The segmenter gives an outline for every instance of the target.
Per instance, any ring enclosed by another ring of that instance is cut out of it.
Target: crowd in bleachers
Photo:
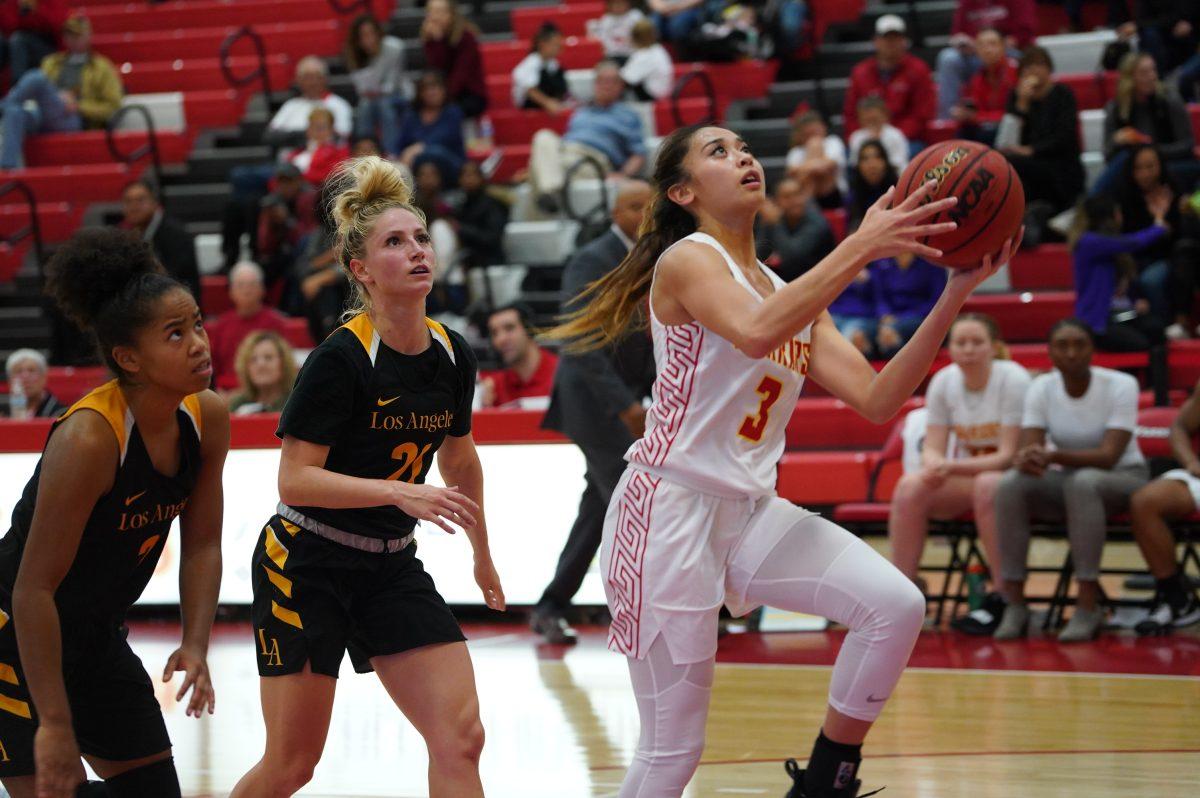
[[[1073,356],[1049,347],[1054,370],[1033,380],[1013,361],[993,360],[1001,333],[986,316],[963,317],[948,341],[951,364],[930,382],[928,425],[919,467],[900,482],[890,524],[897,566],[916,580],[927,521],[971,512],[997,582],[983,614],[960,620],[962,629],[1008,636],[1029,619],[1021,614],[1023,517],[1065,513],[1083,608],[1063,639],[1090,637],[1096,632],[1097,519],[1139,507],[1138,491],[1148,478],[1131,425],[1138,409],[1128,381],[1083,361],[1089,346],[1107,352],[1161,351],[1167,341],[1198,337],[1192,306],[1200,260],[1200,170],[1190,107],[1200,76],[1200,14],[1186,4],[1109,2],[1106,33],[1090,54],[1086,81],[1055,67],[1064,50],[1039,36],[1034,0],[959,0],[946,45],[929,54],[910,16],[871,14],[871,53],[850,69],[841,108],[803,104],[790,111],[790,146],[757,231],[759,258],[789,281],[823,258],[927,144],[957,136],[991,144],[1007,156],[1027,195],[1025,246],[1063,245],[1070,251],[1075,322],[1056,328],[1055,336],[1075,337]],[[810,56],[824,25],[801,0],[743,3],[720,0],[604,0],[579,27],[551,8],[515,42],[492,42],[454,0],[426,0],[415,49],[387,20],[361,14],[339,27],[340,46],[294,59],[293,94],[269,115],[259,141],[272,155],[231,169],[219,221],[218,292],[204,291],[195,243],[182,222],[164,208],[161,187],[146,179],[124,180],[118,224],[150,243],[174,277],[219,303],[207,308],[216,387],[238,413],[277,411],[286,399],[302,351],[337,327],[347,296],[346,278],[335,258],[324,184],[341,162],[367,153],[389,157],[409,170],[440,265],[428,312],[467,333],[497,367],[480,373],[479,406],[544,407],[554,389],[556,354],[537,345],[532,332],[541,313],[515,300],[522,270],[518,232],[546,222],[573,246],[619,226],[564,226],[579,194],[609,196],[650,169],[657,137],[675,123],[669,99],[689,62],[793,65]],[[139,74],[94,51],[92,25],[62,0],[0,1],[0,62],[10,77],[0,109],[0,168],[19,169],[39,136],[104,127]],[[903,257],[872,262],[829,308],[842,334],[870,358],[885,359],[898,351],[936,301],[947,272],[919,258]],[[24,348],[6,363],[9,383],[22,385],[18,413],[50,416],[61,406],[45,386],[46,359]],[[755,88],[720,85],[712,103],[719,116],[734,98],[756,100]],[[1160,555],[1159,590],[1181,598]],[[1071,29],[1085,28],[1082,2],[1066,8]],[[348,75],[351,91],[334,91],[330,68]]]

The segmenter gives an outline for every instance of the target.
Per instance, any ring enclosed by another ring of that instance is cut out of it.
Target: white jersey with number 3
[[[775,492],[776,469],[785,447],[785,430],[801,390],[811,354],[811,324],[764,358],[753,359],[698,322],[666,326],[655,317],[651,303],[650,318],[657,372],[652,404],[647,414],[645,435],[626,452],[626,460],[637,468],[701,492],[728,497],[758,497]],[[721,254],[735,280],[759,302],[763,299],[722,246],[710,235],[695,232],[683,239],[711,246]],[[759,267],[779,290],[786,283],[760,262]]]

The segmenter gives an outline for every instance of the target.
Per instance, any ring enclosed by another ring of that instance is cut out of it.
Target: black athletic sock
[[[1191,597],[1191,589],[1181,569],[1166,578],[1156,580],[1157,589],[1173,610],[1177,611],[1181,610],[1187,606]]]
[[[822,798],[839,795],[839,790],[847,790],[853,786],[861,760],[861,745],[850,745],[835,742],[826,737],[822,730],[816,741],[805,771],[804,785],[805,793],[808,798]]]

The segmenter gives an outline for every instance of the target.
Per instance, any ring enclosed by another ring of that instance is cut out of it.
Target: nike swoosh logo
[[[129,506],[148,491],[144,491],[130,496],[125,499],[125,506]]]
[[[381,398],[377,400],[377,406],[382,407],[388,405],[400,398],[400,394],[390,399],[385,400]]]
[[[887,700],[886,696],[882,698],[875,698],[873,695],[869,695],[866,699],[868,703],[881,703]]]

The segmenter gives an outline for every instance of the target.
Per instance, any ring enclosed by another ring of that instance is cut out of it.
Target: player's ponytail
[[[696,231],[697,221],[688,211],[668,198],[668,190],[688,178],[683,166],[693,135],[707,125],[697,124],[677,129],[663,140],[657,157],[652,181],[653,195],[640,228],[636,243],[618,267],[602,278],[588,285],[574,301],[587,303],[562,317],[559,324],[543,333],[543,338],[565,342],[568,351],[585,351],[609,345],[633,330],[645,326],[645,316],[638,311],[649,292],[655,264],[665,250],[680,239]]]
[[[412,203],[412,188],[402,172],[390,162],[376,156],[368,156],[347,161],[340,165],[326,185],[327,196],[332,196],[328,211],[336,228],[335,249],[338,264],[351,281],[352,293],[343,320],[371,310],[370,294],[350,268],[350,260],[363,258],[366,253],[366,241],[380,215],[393,208],[401,208],[410,212],[425,224],[426,220],[424,213]]]
[[[61,312],[84,330],[95,333],[103,359],[115,375],[123,376],[112,354],[114,347],[134,345],[136,333],[153,319],[156,300],[170,291],[187,288],[166,274],[147,243],[125,231],[114,228],[86,228],[78,231],[55,252],[48,265],[47,293],[52,296]]]

